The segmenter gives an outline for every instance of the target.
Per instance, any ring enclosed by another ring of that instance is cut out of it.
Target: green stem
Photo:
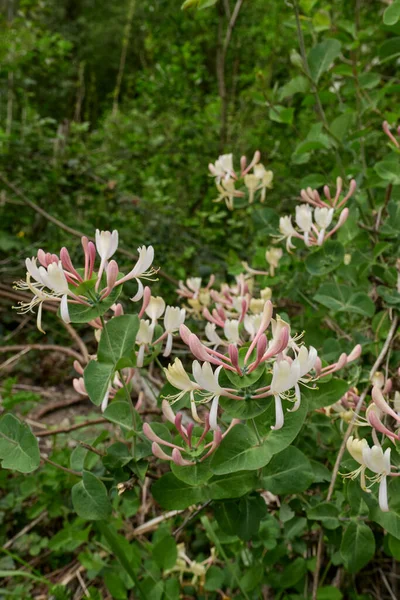
[[[104,537],[123,568],[132,580],[139,593],[143,600],[148,600],[148,597],[141,587],[136,574],[132,566],[126,556],[125,549],[121,547],[118,539],[118,535],[113,531],[105,521],[98,521],[97,526],[101,533]]]
[[[243,596],[247,600],[249,600],[249,597],[243,589],[241,585],[237,575],[232,566],[218,538],[215,533],[207,516],[202,516],[201,521],[205,529],[207,534],[223,558],[227,567],[231,573],[231,574]]]
[[[131,413],[132,421],[134,432],[133,442],[132,449],[132,454],[134,458],[136,454],[136,446],[137,428],[137,424],[135,410],[133,406],[130,392],[128,388],[124,379],[122,371],[118,370],[119,375],[128,401]]]

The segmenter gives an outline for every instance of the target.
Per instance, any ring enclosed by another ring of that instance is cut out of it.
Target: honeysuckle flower
[[[250,301],[249,307],[251,311],[252,312],[256,314],[261,314],[265,304],[265,300],[262,298],[252,298]]]
[[[97,251],[101,259],[101,261],[98,273],[98,278],[96,284],[96,290],[99,288],[102,274],[107,261],[113,256],[118,247],[118,232],[119,231],[115,230],[111,233],[110,231],[99,231],[97,228],[96,231],[95,238]]]
[[[300,378],[304,377],[307,374],[313,369],[317,358],[317,351],[314,347],[310,346],[308,350],[305,346],[301,346],[299,351],[297,355],[297,359],[299,363],[300,367]]]
[[[256,334],[260,327],[262,318],[262,313],[257,313],[259,314],[251,315],[246,315],[243,322],[244,324],[245,330],[249,333],[251,341],[252,340],[253,340]],[[265,303],[262,301],[264,306]]]
[[[266,195],[266,190],[272,188],[273,172],[265,169],[264,165],[260,163],[255,165],[253,170],[254,174],[261,182],[257,188],[261,190],[260,203],[264,203]]]
[[[145,349],[152,341],[154,329],[151,325],[149,320],[145,320],[141,319],[139,329],[136,338],[136,342],[139,346],[139,350],[137,356],[137,365],[139,368],[143,366],[144,357]]]
[[[311,208],[307,205],[300,205],[296,207],[296,215],[295,219],[298,226],[304,233],[304,241],[306,246],[310,246],[310,242],[309,235],[311,231],[312,225],[312,212]]]
[[[391,469],[390,459],[391,449],[387,448],[384,453],[380,446],[375,445],[370,448],[365,446],[362,450],[363,461],[367,468],[377,474],[373,481],[375,482],[379,482],[379,505],[381,510],[385,512],[389,511],[387,491],[387,477],[390,473]]]
[[[276,421],[274,426],[271,426],[271,429],[275,430],[282,429],[284,422],[284,418],[281,397],[289,399],[286,393],[291,389],[294,388],[300,378],[300,364],[296,359],[291,363],[284,360],[274,362],[273,367],[273,375],[270,388],[270,393],[274,396],[275,404],[275,415]],[[298,409],[299,397],[293,408]]]
[[[239,321],[232,319],[233,320],[226,319],[224,326],[224,334],[229,343],[236,344],[240,342],[239,327]]]
[[[150,300],[144,312],[150,317],[152,325],[154,326],[158,319],[163,315],[165,308],[165,302],[162,297],[158,296],[157,297],[151,296]]]
[[[216,348],[221,345],[225,345],[226,343],[220,337],[217,333],[216,330],[216,324],[211,322],[208,322],[205,328],[205,334],[208,340],[213,344],[214,348]]]
[[[167,306],[165,310],[164,320],[165,334],[167,334],[167,341],[163,356],[166,357],[170,355],[172,348],[173,337],[172,334],[177,331],[178,331],[180,326],[184,323],[185,319],[185,309],[176,307]]]
[[[400,418],[398,414],[394,411],[386,401],[383,395],[381,388],[375,384],[372,389],[371,395],[374,402],[382,412],[389,415],[397,421],[400,422]]]
[[[248,174],[244,176],[244,182],[246,187],[247,187],[249,194],[249,204],[252,204],[254,201],[254,196],[255,192],[257,189],[260,182],[260,179],[254,174]]]
[[[175,358],[175,361],[166,368],[164,368],[164,372],[169,383],[181,392],[174,395],[169,395],[168,400],[173,403],[179,401],[185,394],[190,393],[190,398],[192,415],[194,420],[200,423],[202,422],[197,413],[196,405],[194,399],[194,391],[201,389],[198,383],[192,381],[186,372],[179,358]]]
[[[217,417],[219,401],[219,397],[226,394],[226,390],[220,386],[218,382],[219,374],[223,366],[219,366],[214,373],[211,366],[207,361],[201,365],[198,361],[194,361],[192,367],[193,376],[198,385],[204,390],[211,393],[211,395],[207,396],[207,401],[212,400],[210,412],[210,428],[214,430],[217,429]]]
[[[345,476],[353,479],[361,473],[361,486],[364,491],[368,491],[365,481],[366,476],[365,471],[366,468],[376,474],[373,478],[369,477],[371,484],[379,483],[379,505],[382,511],[386,512],[389,510],[387,492],[387,476],[391,475],[391,466],[390,459],[391,449],[387,448],[384,452],[381,446],[375,445],[370,448],[366,439],[357,439],[350,435],[346,443],[347,449],[353,458],[360,464],[359,468]]]
[[[317,207],[314,211],[314,218],[317,225],[325,231],[331,224],[334,212],[334,208],[321,207],[323,208]]]
[[[139,257],[133,269],[126,275],[117,281],[115,285],[120,285],[129,280],[135,279],[138,286],[138,290],[135,296],[130,299],[134,302],[138,301],[143,297],[144,287],[141,281],[141,278],[146,279],[151,279],[152,277],[157,271],[151,266],[154,259],[154,249],[152,245],[147,247],[143,245],[144,246],[138,248]]]
[[[281,248],[278,248],[274,247],[276,248],[271,248],[267,249],[265,255],[266,261],[269,265],[270,269],[270,274],[273,278],[275,274],[275,270],[278,266],[280,260],[282,256],[283,252]]]
[[[235,188],[235,184],[233,179],[223,179],[220,184],[219,182],[216,186],[219,192],[219,196],[212,201],[216,202],[225,201],[226,205],[229,210],[233,210],[234,206],[234,197],[244,197],[245,194]]]
[[[230,154],[220,155],[215,164],[209,163],[209,169],[211,173],[216,179],[218,184],[223,178],[228,179],[236,176],[233,167],[233,157],[232,153]]]
[[[295,248],[294,244],[292,244],[292,237],[301,237],[295,229],[292,224],[290,216],[284,216],[280,217],[279,224],[279,230],[282,235],[282,239],[286,239],[286,247],[288,252],[290,253],[290,250]]]

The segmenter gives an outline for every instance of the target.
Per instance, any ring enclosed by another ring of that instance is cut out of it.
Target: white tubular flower
[[[167,333],[167,341],[165,349],[163,355],[165,357],[169,356],[172,350],[173,337],[172,334],[178,330],[180,326],[184,323],[185,319],[185,309],[176,307],[167,306],[165,311],[164,320],[165,333]]]
[[[151,325],[149,320],[145,320],[141,319],[139,329],[136,338],[136,343],[139,344],[139,350],[137,356],[137,367],[141,368],[143,366],[145,349],[146,345],[151,344],[154,329]]]
[[[361,465],[364,466],[363,453],[363,449],[368,448],[368,443],[366,439],[358,439],[351,436],[347,439],[346,445],[347,449],[353,459]]]
[[[278,430],[282,428],[284,423],[284,415],[280,396],[285,397],[287,391],[296,386],[299,379],[300,369],[299,363],[295,360],[291,364],[284,360],[280,361],[276,361],[273,366],[273,375],[271,383],[271,392],[274,396],[275,402],[275,425],[270,427],[273,430]],[[295,403],[293,410],[297,409],[300,403],[300,398],[298,397]]]
[[[224,389],[219,385],[218,380],[219,374],[223,366],[219,366],[214,373],[210,364],[211,363],[206,362],[201,366],[198,361],[194,361],[192,367],[193,375],[196,381],[203,390],[211,393],[210,400],[212,397],[212,403],[209,416],[209,422],[211,430],[216,430],[218,426],[217,421],[219,397],[224,394]]]
[[[220,386],[218,382],[219,374],[223,366],[218,366],[214,373],[211,366],[209,362],[204,362],[202,366],[196,359],[192,366],[192,370],[194,378],[198,385],[203,389],[213,394],[217,394],[219,395],[224,394],[224,389]]]
[[[193,391],[200,389],[199,385],[191,380],[185,370],[179,358],[175,358],[174,363],[169,365],[164,370],[167,379],[170,384],[177,389],[182,391],[174,396],[170,396],[170,400],[175,402],[179,400],[187,393],[191,393],[191,401],[194,402],[193,397]]]
[[[224,334],[226,338],[229,343],[236,344],[240,341],[239,328],[239,320],[233,320],[226,319],[224,326]]]
[[[213,344],[215,348],[221,345],[225,345],[225,343],[216,332],[216,325],[213,323],[208,322],[205,328],[205,334],[208,340]]]
[[[186,284],[189,289],[194,292],[196,298],[201,288],[202,279],[199,277],[192,277],[194,278],[189,278],[186,280]]]
[[[67,324],[71,322],[68,305],[68,299],[67,294],[64,294],[61,299],[60,308],[60,315],[63,321]]]
[[[305,346],[301,346],[299,351],[297,357],[300,367],[300,379],[304,376],[309,373],[309,372],[314,366],[317,359],[317,351],[314,347],[310,346],[309,351]]]
[[[275,361],[273,365],[273,375],[271,383],[271,392],[274,394],[283,394],[292,388],[293,388],[300,378],[300,366],[299,362],[295,360],[291,363],[290,363],[285,360]]]
[[[391,449],[388,447],[384,453],[380,446],[373,445],[372,448],[364,447],[362,453],[364,462],[367,468],[377,474],[375,481],[379,483],[379,503],[380,509],[384,512],[389,512],[387,489],[387,477],[390,473],[391,468],[390,459]]]
[[[153,326],[157,320],[161,317],[164,312],[165,308],[165,302],[161,296],[155,297],[151,296],[149,303],[145,311],[150,318]]]
[[[295,247],[292,243],[291,240],[293,236],[297,237],[298,235],[291,222],[291,216],[284,216],[280,217],[279,224],[279,230],[283,237],[286,238],[286,247],[288,252]]]
[[[264,203],[266,195],[266,190],[272,188],[273,172],[269,170],[267,171],[263,165],[260,163],[254,166],[253,171],[255,176],[261,180],[261,182],[257,189],[261,189],[260,203]]]
[[[256,175],[252,174],[248,174],[244,176],[244,182],[246,187],[247,187],[249,194],[249,204],[252,204],[254,201],[254,196],[255,192],[257,189],[260,182],[259,178]]]
[[[381,446],[374,445],[372,448],[366,447],[368,446],[363,447],[362,452],[363,461],[367,468],[377,474],[388,475],[391,469],[390,460],[391,449],[388,447],[384,453]]]
[[[234,175],[233,164],[233,154],[226,154],[224,155],[220,155],[218,159],[216,160],[215,164],[210,164],[209,168],[213,176],[215,176],[218,183],[220,182],[222,178],[228,178]]]
[[[99,255],[102,261],[106,262],[105,261],[110,259],[116,251],[118,247],[118,232],[119,231],[115,230],[111,233],[110,231],[99,231],[99,229],[96,229],[95,239],[96,243],[96,247]]]
[[[39,283],[44,286],[46,285],[41,276],[39,269],[36,264],[36,258],[32,256],[32,259],[26,258],[25,263],[27,271],[32,278],[38,283]]]
[[[269,264],[270,268],[270,275],[273,277],[275,273],[275,270],[278,266],[280,260],[283,254],[283,252],[281,248],[272,248],[274,247],[267,249],[265,254],[266,262]]]
[[[260,289],[260,293],[261,299],[265,302],[271,299],[272,295],[272,289],[269,287],[267,287],[261,290]]]
[[[298,226],[304,233],[304,241],[307,246],[311,245],[310,244],[309,239],[309,234],[311,230],[312,226],[312,208],[308,205],[300,205],[296,207],[296,215],[295,219]]]
[[[250,303],[249,307],[252,313],[258,314],[262,313],[263,309],[264,309],[265,301],[263,298],[258,299],[253,297],[250,301]]]
[[[101,282],[101,278],[107,261],[115,252],[118,246],[118,233],[116,229],[112,233],[109,231],[99,231],[97,228],[96,231],[95,238],[97,251],[101,259],[99,270],[98,272],[96,285],[95,287],[96,291],[98,290]]]
[[[173,333],[179,329],[180,325],[184,323],[185,317],[186,312],[184,308],[175,307],[167,306],[165,310],[164,321],[164,326],[167,333]]]
[[[143,246],[138,248],[139,257],[133,269],[126,275],[117,281],[115,285],[120,285],[131,279],[135,279],[138,285],[138,291],[135,296],[130,299],[134,302],[139,301],[143,296],[144,288],[140,278],[145,278],[150,279],[156,272],[155,268],[151,268],[154,258],[154,250],[153,246]]]
[[[244,318],[244,326],[245,330],[249,333],[250,337],[250,340],[254,338],[261,324],[262,318],[262,313],[260,312],[259,314],[251,315],[246,315]],[[264,301],[262,301],[264,307]]]
[[[288,328],[289,332],[289,337],[290,335],[290,324],[285,321],[278,315],[276,315],[276,319],[271,319],[272,338],[271,345],[275,342],[276,344],[279,340],[281,336],[282,332],[282,331],[285,327]]]
[[[245,193],[236,190],[234,180],[232,179],[224,179],[221,183],[217,183],[217,188],[219,192],[219,196],[213,202],[219,202],[224,200],[228,209],[233,211],[234,205],[234,197],[243,197]]]
[[[317,207],[314,211],[314,218],[317,225],[321,228],[325,230],[328,228],[332,221],[334,210],[333,208],[322,207],[322,208]]]
[[[40,276],[45,286],[57,294],[67,294],[69,290],[67,280],[62,265],[61,261],[59,261],[58,264],[53,262],[47,268],[47,269],[41,266],[38,270],[39,270]]]

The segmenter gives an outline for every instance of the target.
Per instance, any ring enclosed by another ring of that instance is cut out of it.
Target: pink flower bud
[[[357,359],[361,356],[362,348],[363,347],[359,344],[357,344],[350,353],[347,357],[347,363],[351,362]]]
[[[83,375],[84,371],[83,367],[81,365],[78,360],[74,360],[73,365],[73,366],[75,370],[79,375]]]
[[[139,313],[139,318],[142,318],[150,302],[151,298],[151,290],[149,286],[145,286],[143,294],[142,306],[141,309]]]
[[[154,456],[162,460],[166,460],[171,461],[172,457],[165,453],[159,445],[155,442],[153,442],[152,445],[152,452]]]
[[[196,464],[183,458],[180,451],[176,448],[172,451],[172,459],[176,465],[181,466],[190,466]]]
[[[180,325],[179,331],[181,338],[184,342],[185,344],[189,345],[190,335],[191,337],[191,332],[189,328],[186,325],[182,324]]]

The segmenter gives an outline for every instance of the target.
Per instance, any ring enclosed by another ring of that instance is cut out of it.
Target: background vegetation
[[[266,269],[265,251],[278,231],[279,215],[293,213],[301,188],[334,185],[338,176],[357,179],[358,192],[351,202],[351,215],[338,235],[341,255],[326,268],[303,266],[309,250],[301,248],[295,259],[285,254],[276,277],[260,280],[278,291],[280,311],[286,313],[297,331],[307,329],[307,340],[331,360],[358,343],[363,345],[364,363],[349,374],[348,382],[364,384],[389,332],[390,320],[400,304],[396,289],[396,252],[400,223],[398,154],[389,147],[381,123],[400,121],[399,92],[400,22],[395,8],[383,19],[389,3],[377,0],[301,0],[297,3],[260,0],[191,1],[185,11],[175,0],[100,2],[82,0],[0,0],[0,332],[3,337],[2,406],[47,426],[86,420],[94,407],[76,405],[68,394],[73,373],[71,356],[61,351],[50,355],[38,348],[24,352],[23,344],[69,344],[70,332],[62,330],[53,314],[46,316],[46,338],[36,331],[33,318],[15,315],[10,306],[18,300],[11,283],[24,275],[23,259],[40,248],[55,252],[64,244],[76,255],[70,232],[57,223],[90,235],[95,228],[119,230],[122,247],[134,254],[139,244],[152,244],[163,273],[152,288],[174,303],[176,281],[191,275],[207,278],[213,271],[221,282],[240,272],[243,259],[256,268]],[[310,597],[319,531],[314,521],[326,525],[327,537],[318,600],[389,598],[398,597],[399,519],[383,523],[370,516],[372,537],[358,544],[362,558],[343,546],[343,528],[356,515],[357,524],[366,520],[369,508],[353,489],[353,504],[342,487],[335,496],[336,512],[315,519],[304,516],[310,499],[288,498],[273,516],[262,512],[243,536],[229,535],[227,526],[216,535],[206,515],[172,537],[175,527],[163,525],[152,535],[126,547],[128,555],[152,574],[145,582],[151,598],[228,598],[234,588],[237,597],[297,599]],[[105,557],[106,544],[95,527],[75,515],[65,499],[74,482],[73,475],[46,464],[36,473],[24,477],[0,471],[0,540],[12,539],[0,560],[4,584],[0,597],[35,598],[77,598],[86,591],[93,598],[127,598],[133,585],[114,558]],[[217,193],[206,166],[224,152],[250,156],[259,148],[263,164],[274,172],[274,188],[268,192],[266,205],[240,206],[230,213],[222,203],[213,203]],[[323,502],[342,431],[316,415],[300,445],[307,455],[321,461],[313,494]],[[176,556],[176,541],[184,541],[196,560],[206,559],[213,545],[221,557],[202,587],[188,586],[181,591],[176,576],[157,588],[153,582],[174,565],[164,556]],[[159,510],[148,500],[148,489],[126,491],[119,507],[121,520],[129,524],[128,534]],[[55,436],[47,436],[45,449],[55,462],[70,468],[68,454]],[[108,437],[100,429],[88,436],[70,437],[102,444]],[[394,345],[385,373],[399,365],[399,349]],[[91,330],[82,326],[78,332],[89,346],[93,343]],[[222,562],[238,557],[234,575]],[[347,501],[351,508],[339,525],[338,515]],[[350,266],[343,266],[344,251],[352,256]],[[322,295],[321,283],[336,285]],[[347,541],[363,532],[347,530]],[[257,499],[248,503],[257,516]],[[122,254],[118,262],[130,264],[130,259]],[[353,294],[362,294],[356,302],[349,301]],[[16,569],[26,574],[15,578]]]

